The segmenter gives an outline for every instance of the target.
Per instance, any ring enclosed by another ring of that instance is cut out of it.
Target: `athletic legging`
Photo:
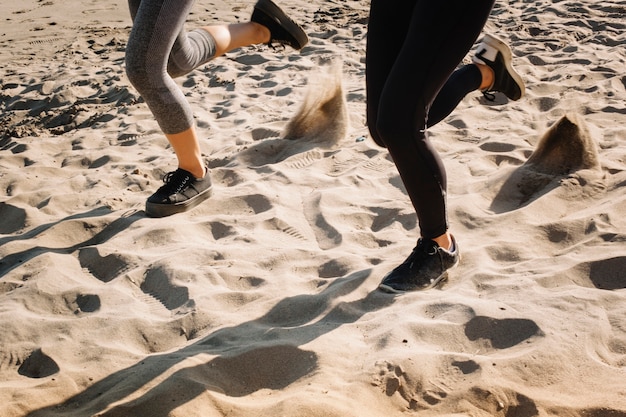
[[[183,26],[195,0],[128,0],[133,24],[126,51],[126,71],[130,81],[144,99],[164,133],[169,134],[181,133],[193,126],[194,122],[192,110],[184,95],[172,79],[186,74],[215,57],[216,46],[213,38],[206,30],[199,29],[186,33]]]
[[[366,61],[367,115],[369,130],[376,143],[387,148],[395,163],[417,214],[422,237],[433,239],[445,233],[448,228],[446,201],[446,173],[441,160],[428,138],[426,128],[435,124],[450,114],[466,94],[479,88],[482,77],[476,65],[468,65],[455,71],[478,37],[496,0],[372,0],[368,32]]]

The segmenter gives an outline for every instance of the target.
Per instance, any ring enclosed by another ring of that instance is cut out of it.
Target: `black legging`
[[[427,136],[426,128],[435,124],[450,114],[466,94],[479,88],[483,76],[474,64],[455,70],[477,39],[496,0],[371,0],[366,62],[367,114],[369,130],[377,144],[388,148],[417,213],[422,237],[434,238],[444,234],[448,228],[446,204],[446,174],[442,162]]]

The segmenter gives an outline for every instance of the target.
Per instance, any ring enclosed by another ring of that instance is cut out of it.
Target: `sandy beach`
[[[419,235],[416,216],[390,156],[370,138],[365,120],[365,51],[369,0],[277,1],[306,30],[311,42],[301,51],[260,46],[238,49],[177,80],[192,106],[213,181],[213,196],[192,211],[161,219],[146,217],[144,203],[177,162],[151,113],[124,73],[124,52],[131,24],[125,0],[21,0],[0,3],[0,379],[0,417],[218,417],[289,417],[490,416],[626,417],[626,0],[498,1],[484,30],[510,43],[516,68],[526,82],[526,97],[514,103],[499,95],[489,102],[478,91],[467,96],[449,117],[429,130],[447,168],[450,219],[463,259],[439,288],[396,296],[377,290],[383,276],[407,257]],[[255,1],[197,1],[187,27],[248,20]],[[292,128],[295,115],[315,120],[304,129]],[[330,116],[314,105],[335,99]]]

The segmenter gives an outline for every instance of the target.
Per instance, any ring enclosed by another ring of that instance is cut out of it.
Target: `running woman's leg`
[[[493,5],[493,0],[483,0],[472,2],[461,0],[430,1],[410,0],[391,2],[387,0],[372,0],[367,52],[368,123],[376,142],[387,147],[397,167],[418,216],[422,236],[431,239],[446,234],[448,227],[446,205],[446,192],[447,180],[444,167],[436,151],[428,139],[426,131],[429,110],[438,93],[472,46],[479,35]],[[389,29],[394,33],[395,38],[389,36]],[[406,12],[407,7],[412,7],[410,14]]]
[[[189,129],[194,125],[193,112],[183,93],[167,71],[170,54],[174,45],[183,30],[184,24],[195,0],[179,0],[175,1],[161,0],[142,0],[137,7],[137,0],[130,0],[131,15],[134,15],[132,30],[127,44],[126,57],[126,71],[130,81],[144,99],[165,135],[178,134]]]

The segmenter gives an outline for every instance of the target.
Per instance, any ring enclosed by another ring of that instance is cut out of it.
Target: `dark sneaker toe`
[[[273,42],[280,44],[286,44],[297,50],[302,49],[308,42],[308,37],[302,28],[285,14],[277,5],[270,0],[259,0],[256,4],[250,21],[258,23],[268,28],[271,33],[270,46]]]

